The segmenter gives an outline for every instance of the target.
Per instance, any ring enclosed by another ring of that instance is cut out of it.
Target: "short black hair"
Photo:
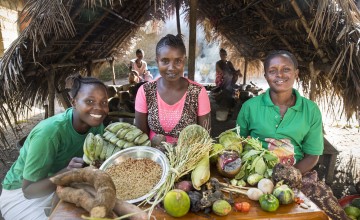
[[[295,69],[298,69],[298,62],[296,58],[291,52],[284,50],[273,50],[275,51],[271,51],[266,57],[264,61],[264,70],[266,74],[266,70],[269,66],[270,61],[275,57],[280,56],[285,56],[290,58],[294,65]]]
[[[183,54],[186,55],[186,49],[185,44],[184,44],[182,35],[177,35],[167,34],[166,36],[160,39],[156,46],[156,58],[159,54],[159,51],[161,47],[168,46],[175,48],[180,49]]]
[[[144,56],[144,51],[141,49],[137,49],[136,52],[136,54],[142,53]]]
[[[80,75],[73,75],[68,77],[67,76],[66,81],[67,89],[69,89],[69,93],[71,97],[71,98],[75,98],[78,93],[78,92],[83,84],[96,84],[104,87],[104,88],[107,92],[107,88],[106,86],[103,82],[96,78],[90,77],[83,77]]]
[[[221,48],[219,52],[220,53],[227,53],[227,51],[225,49]]]

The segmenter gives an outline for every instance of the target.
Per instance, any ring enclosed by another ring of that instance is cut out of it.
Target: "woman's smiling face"
[[[159,49],[157,55],[156,62],[157,62],[160,74],[165,80],[173,81],[177,80],[181,77],[183,76],[186,58],[185,54],[179,48],[175,48],[170,46],[164,46],[160,48]]]
[[[82,84],[76,96],[73,100],[73,105],[75,113],[74,123],[75,130],[82,130],[80,127],[87,128],[99,126],[103,121],[107,115],[109,111],[108,104],[108,97],[106,89],[104,86],[95,84]],[[81,126],[76,128],[75,126]]]
[[[265,73],[265,77],[268,83],[271,90],[275,92],[282,92],[292,90],[293,86],[294,83],[298,76],[298,69],[296,69],[294,64],[290,57],[287,57],[289,56],[283,54],[279,54],[279,55],[274,56],[270,61]]]

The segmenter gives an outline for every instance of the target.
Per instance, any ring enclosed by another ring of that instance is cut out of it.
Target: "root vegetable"
[[[64,201],[69,202],[75,204],[75,205],[83,208],[90,213],[91,217],[97,217],[102,218],[108,216],[107,211],[105,206],[98,206],[95,201],[94,197],[89,194],[91,193],[89,193],[83,189],[77,189],[70,187],[66,187],[58,186],[56,192],[59,198],[63,200]]]
[[[95,169],[92,167],[88,167],[80,169],[73,170],[57,175],[49,179],[55,184],[62,186],[68,186],[72,183],[77,182],[83,182],[88,183],[94,187],[96,191],[96,195],[94,199],[94,205],[92,209],[96,207],[100,207],[104,206],[106,210],[104,216],[96,216],[99,217],[104,217],[112,215],[112,211],[114,207],[116,199],[116,193],[115,186],[109,175],[105,172],[101,170]],[[70,199],[70,194],[64,193],[62,197],[58,197],[64,200]],[[93,217],[91,212],[90,210],[91,217]]]
[[[258,189],[260,189],[263,193],[267,194],[265,193],[271,194],[273,192],[274,186],[273,182],[269,179],[263,178],[265,179],[261,179],[258,183]]]
[[[191,181],[187,181],[185,180],[180,182],[179,182],[175,184],[175,189],[179,189],[185,191],[185,192],[189,192],[189,191],[193,190],[192,182]]]
[[[248,190],[247,193],[248,198],[255,201],[258,201],[260,197],[264,194],[260,189],[256,188],[252,188]]]
[[[145,220],[147,219],[147,215],[146,210],[143,210],[136,206],[127,202],[116,199],[116,202],[113,210],[117,215],[122,217],[126,215],[128,220]],[[96,196],[96,192],[94,188],[88,184],[82,183],[75,183],[71,184],[71,187],[84,190],[92,196]]]

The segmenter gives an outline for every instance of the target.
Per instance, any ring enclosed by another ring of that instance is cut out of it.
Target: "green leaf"
[[[263,155],[264,159],[268,161],[276,160],[279,158],[271,153],[267,153]]]
[[[251,170],[255,168],[257,166],[257,162],[261,159],[262,161],[262,157],[261,156],[257,156],[253,161],[251,165],[251,169],[250,167]]]
[[[267,169],[267,167],[262,157],[259,157],[261,158],[257,160],[255,167],[255,172],[261,175],[265,175],[264,174]]]
[[[251,157],[255,155],[257,155],[261,153],[261,151],[257,150],[251,150],[245,154],[242,159],[245,160],[247,160]]]
[[[240,180],[238,179],[242,179],[245,175],[245,166],[242,166],[238,174],[236,174],[235,179]]]

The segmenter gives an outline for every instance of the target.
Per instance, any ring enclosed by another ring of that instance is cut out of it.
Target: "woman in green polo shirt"
[[[106,86],[100,81],[94,78],[83,78],[79,76],[71,78],[72,86],[70,93],[72,98],[71,102],[73,107],[68,109],[63,113],[54,116],[42,121],[32,129],[20,151],[19,156],[8,172],[2,184],[3,188],[0,200],[0,209],[5,220],[34,219],[47,219],[43,208],[50,207],[52,196],[57,186],[50,182],[49,178],[55,175],[72,169],[81,168],[83,165],[83,143],[88,133],[102,134],[104,129],[103,121],[108,113],[108,98]]]
[[[262,142],[263,147],[273,151],[279,158],[282,163],[293,165],[303,173],[310,171],[316,164],[320,155],[323,153],[323,144],[322,121],[321,113],[317,105],[313,102],[301,96],[297,90],[292,87],[298,76],[299,71],[297,61],[294,55],[287,51],[282,50],[273,52],[266,57],[264,64],[265,76],[270,88],[263,94],[249,100],[243,105],[237,119],[237,123],[240,127],[240,134],[245,137],[249,136],[257,138]]]

